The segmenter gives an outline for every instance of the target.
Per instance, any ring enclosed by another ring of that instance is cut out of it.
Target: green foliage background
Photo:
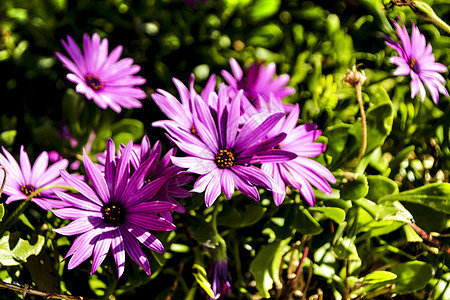
[[[315,122],[323,132],[322,141],[328,148],[318,160],[332,171],[338,180],[330,196],[317,192],[317,206],[309,208],[296,191],[291,191],[283,205],[276,207],[267,192],[258,203],[239,195],[206,210],[201,194],[183,201],[189,213],[175,216],[177,232],[158,234],[167,251],[164,255],[147,254],[151,261],[153,274],[149,277],[127,259],[126,274],[117,281],[112,264],[105,263],[95,275],[89,276],[90,261],[69,272],[62,260],[72,240],[50,231],[66,223],[32,205],[10,231],[0,238],[0,280],[30,286],[40,290],[97,298],[107,297],[125,299],[143,295],[148,299],[198,299],[207,287],[203,273],[211,258],[204,244],[225,242],[232,280],[232,298],[329,299],[450,299],[450,279],[448,243],[450,204],[449,166],[450,100],[441,96],[437,106],[427,97],[424,102],[410,97],[410,77],[392,75],[395,66],[387,61],[395,52],[384,44],[383,35],[397,38],[390,21],[399,16],[409,29],[412,20],[431,44],[437,61],[450,67],[450,33],[430,21],[419,17],[407,6],[394,6],[387,0],[308,1],[280,0],[224,0],[197,2],[194,9],[181,0],[141,1],[108,0],[1,0],[0,5],[0,93],[3,105],[0,115],[0,144],[12,153],[17,153],[22,144],[33,159],[42,151],[57,151],[70,160],[76,161],[90,137],[94,139],[91,155],[104,151],[106,138],[112,137],[116,143],[140,139],[144,134],[169,146],[163,132],[151,126],[151,122],[165,118],[149,95],[160,87],[178,96],[170,78],[175,77],[187,84],[191,72],[196,76],[196,87],[200,89],[212,73],[220,77],[220,70],[230,70],[229,59],[234,57],[243,67],[255,62],[276,62],[278,74],[289,74],[296,93],[285,100],[300,105],[301,113],[300,123]],[[119,45],[124,47],[123,57],[132,57],[142,68],[139,74],[148,80],[143,88],[148,94],[141,109],[125,110],[120,114],[101,109],[74,92],[74,85],[65,78],[67,72],[54,54],[55,50],[64,53],[60,40],[70,35],[81,45],[82,35],[95,33],[109,40],[110,50]],[[343,75],[355,64],[360,64],[368,78],[363,87],[363,97],[368,123],[368,146],[364,157],[354,169],[346,169],[361,147],[361,121],[354,88],[343,81]],[[450,7],[447,0],[426,1],[443,21],[450,20]],[[427,233],[434,232],[439,245],[426,241],[410,226],[412,222]],[[58,133],[64,123],[79,144],[74,147]],[[2,288],[0,299],[22,298],[20,294]],[[0,205],[0,216],[11,214],[18,204]],[[307,253],[297,280],[290,280],[303,255]],[[217,220],[217,227],[210,221]]]

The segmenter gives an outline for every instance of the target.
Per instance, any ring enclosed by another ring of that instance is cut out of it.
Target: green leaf
[[[355,239],[347,237],[343,237],[333,249],[333,251],[337,258],[341,259],[358,260],[360,259],[358,254],[357,249],[354,243]]]
[[[369,213],[374,220],[381,220],[386,218],[387,216],[396,214],[399,210],[395,207],[391,206],[386,206],[378,205],[370,200],[364,199],[353,200],[354,203],[361,207]]]
[[[369,188],[366,198],[375,202],[379,199],[385,196],[398,194],[399,190],[398,185],[392,180],[386,177],[378,175],[368,175],[367,178]]]
[[[30,243],[30,241],[19,238],[19,240],[17,244],[12,251],[15,259],[25,262],[29,256],[34,255],[38,255],[42,249],[43,245],[44,245],[45,239],[43,236],[37,235],[32,236],[38,238],[32,243]]]
[[[105,295],[105,292],[107,288],[107,285],[100,279],[94,274],[90,276],[89,277],[88,282],[91,289],[96,295],[96,296],[101,297]]]
[[[450,214],[450,183],[433,183],[417,188],[396,194],[392,195],[388,195],[379,199],[380,203],[386,203],[397,200],[400,201],[411,202],[421,204],[429,207],[435,210],[449,214]]]
[[[343,163],[340,159],[343,154],[351,125],[347,124],[340,124],[325,131],[324,134],[328,139],[327,147],[325,153],[327,155],[332,156],[332,162],[329,169],[333,170],[340,166]]]
[[[404,207],[412,214],[414,222],[421,228],[427,232],[441,232],[446,229],[450,227],[450,221],[449,214],[443,212],[437,211],[425,205],[409,202],[403,202]]]
[[[345,220],[345,212],[343,209],[336,207],[313,207],[309,208],[309,211],[315,212],[319,212],[323,214],[326,217],[333,220],[334,221],[339,224]]]
[[[233,228],[241,228],[253,225],[261,219],[264,215],[267,209],[258,202],[248,202],[247,199],[235,199],[232,201],[226,202],[223,206],[222,210],[219,214],[217,218],[217,224]]]
[[[13,144],[15,140],[15,138],[17,134],[17,130],[9,130],[7,131],[3,131],[0,135],[0,139],[4,144],[9,146]]]
[[[407,224],[406,223],[403,227],[403,230],[405,234],[407,242],[422,242],[423,240],[416,232],[412,227]]]
[[[374,237],[384,235],[392,232],[398,229],[404,225],[404,223],[399,221],[395,221],[389,220],[385,221],[384,220],[380,221],[374,221],[364,226],[361,230],[361,232],[366,232],[363,234],[358,236],[357,241],[357,242],[366,240],[372,237]]]
[[[368,192],[369,188],[367,178],[363,175],[359,175],[354,179],[348,179],[348,181],[342,183],[340,189],[340,195],[341,199],[346,200],[354,200],[362,198],[366,196]]]
[[[252,31],[248,40],[247,43],[252,46],[259,47],[270,47],[274,46],[280,42],[283,37],[283,33],[281,29],[278,25],[271,23],[258,28]]]
[[[285,247],[291,238],[283,240],[277,240],[270,244],[262,246],[250,266],[250,270],[254,277],[255,278],[256,286],[261,296],[267,298],[271,297],[268,291],[272,288],[274,282],[279,282],[279,274],[280,266]]]
[[[252,21],[257,22],[270,17],[274,15],[278,12],[279,9],[281,4],[281,0],[255,0],[253,5],[251,5],[251,9],[249,13],[249,16]]]
[[[11,246],[10,244],[12,235],[4,235],[0,240],[0,265],[9,266],[15,266],[27,261],[27,258],[32,255],[38,255],[43,247],[45,240],[43,236],[38,235],[34,235],[35,240],[32,244],[30,241],[19,238],[11,251]],[[13,238],[16,238],[15,234]]]
[[[317,222],[307,209],[302,206],[299,206],[299,208],[297,212],[297,215],[293,222],[293,227],[298,231],[303,234],[308,235],[316,235],[322,232],[323,230],[319,223]]]
[[[215,235],[214,229],[212,228],[211,224],[198,217],[195,217],[188,214],[180,214],[181,221],[185,225],[192,236],[195,239],[201,244],[204,244],[210,242],[214,239]]]
[[[446,299],[450,299],[450,273],[447,273],[443,275],[439,279],[435,278],[431,279],[429,283],[434,289],[434,295],[433,299],[438,299],[442,300]]]
[[[212,290],[210,282],[207,279],[207,274],[204,268],[198,264],[194,264],[193,267],[193,275],[197,282],[208,295],[209,296],[214,299],[215,297],[213,290]]]
[[[367,138],[367,143],[365,151],[365,155],[369,154],[384,143],[385,140],[391,131],[393,122],[394,112],[392,103],[384,90],[379,87],[373,97],[378,96],[385,100],[379,100],[379,103],[370,107],[366,112]],[[333,156],[332,169],[338,168],[352,161],[359,153],[362,143],[362,124],[359,120],[348,129],[344,148],[342,148],[343,138],[345,138],[347,125],[340,125],[331,131],[337,131],[339,140],[336,145],[331,145],[331,151],[326,153]],[[331,140],[335,138],[333,132],[327,132],[323,133]],[[335,156],[339,157],[336,161]],[[337,150],[342,149],[341,152]]]
[[[367,133],[367,146],[365,152],[365,154],[371,153],[375,149],[383,144],[386,138],[392,130],[393,119],[394,115],[393,106],[390,101],[373,106],[368,109],[366,113]],[[362,133],[361,123],[357,122],[350,132],[359,137]],[[382,92],[386,93],[385,91]]]
[[[433,278],[435,271],[432,265],[419,261],[411,261],[391,268],[391,272],[396,274],[397,278],[391,282],[395,284],[395,288],[391,291],[394,293],[408,293],[416,291],[421,289],[425,287],[429,281]]]
[[[143,136],[144,132],[144,126],[142,122],[138,120],[134,119],[121,119],[121,120],[113,124],[111,127],[114,141],[117,143],[121,143],[126,144],[131,140],[138,140]]]
[[[398,276],[394,273],[386,271],[375,271],[367,275],[363,278],[361,282],[364,283],[369,284],[373,284],[391,280],[398,278],[396,277]]]
[[[0,204],[0,222],[1,222],[5,213],[5,210],[3,204]]]

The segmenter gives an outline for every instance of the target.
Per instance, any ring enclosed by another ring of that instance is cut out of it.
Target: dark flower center
[[[98,91],[102,89],[103,89],[104,85],[101,79],[96,75],[88,74],[85,78],[87,85],[91,87],[93,90]]]
[[[35,186],[30,184],[25,184],[27,185],[22,185],[20,188],[21,191],[27,196],[28,196],[35,192],[36,191],[36,187]],[[34,196],[40,196],[40,194],[38,193]]]
[[[217,167],[221,169],[230,168],[234,165],[235,161],[235,158],[233,154],[230,150],[226,149],[221,149],[215,156],[215,163],[217,166]]]
[[[282,144],[279,144],[275,146],[274,149],[283,149],[281,145]]]
[[[418,71],[418,66],[419,68],[417,61],[414,57],[411,57],[409,61],[409,65],[411,69],[417,73]]]
[[[124,221],[125,217],[125,210],[121,204],[117,203],[108,203],[103,206],[101,210],[103,217],[105,222],[116,226]]]

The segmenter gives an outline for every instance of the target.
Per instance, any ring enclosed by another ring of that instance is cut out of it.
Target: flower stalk
[[[0,236],[1,236],[10,228],[15,224],[21,214],[23,214],[28,207],[32,199],[44,190],[51,188],[62,188],[66,189],[69,187],[65,186],[44,186],[34,191],[30,194],[28,196],[19,206],[17,209],[12,212],[9,216],[0,226]],[[4,182],[1,189],[3,190]]]
[[[450,26],[439,17],[434,11],[430,5],[426,3],[421,1],[409,0],[392,0],[392,3],[397,6],[409,6],[414,13],[419,17],[426,20],[430,21],[440,27],[448,33],[450,33]]]
[[[352,162],[348,167],[348,169],[353,169],[363,156],[365,152],[367,145],[367,130],[366,117],[362,97],[362,86],[366,79],[364,71],[359,72],[356,68],[360,65],[354,65],[352,70],[348,70],[344,78],[344,80],[355,88],[361,116],[362,130],[362,144],[358,155]]]

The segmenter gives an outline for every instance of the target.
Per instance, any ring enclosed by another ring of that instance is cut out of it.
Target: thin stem
[[[415,224],[413,223],[409,223],[409,226],[415,230],[422,238],[426,240],[434,246],[440,249],[450,255],[450,249],[448,245],[444,244],[440,241],[436,239],[435,239],[430,235],[428,234],[422,229]]]
[[[289,295],[293,287],[295,280],[296,282],[300,275],[300,274],[302,271],[302,269],[304,262],[308,255],[309,251],[309,242],[304,248],[301,259],[299,265],[296,270],[295,277],[290,280],[283,295],[279,298],[282,299],[286,299]]]
[[[7,173],[5,168],[2,166],[0,166],[0,169],[2,169],[4,173],[4,176],[2,184],[0,190],[0,197],[3,192],[4,187],[6,182]]]
[[[357,96],[358,101],[361,115],[362,131],[362,145],[359,153],[355,160],[347,167],[350,169],[356,166],[356,165],[360,160],[363,156],[367,146],[367,139],[366,116],[365,114],[364,107],[362,99],[362,84],[358,82],[355,85]]]
[[[349,298],[349,292],[350,288],[348,279],[349,275],[349,268],[350,260],[348,259],[346,259],[346,270],[345,287],[345,293],[343,299],[346,300]]]
[[[25,295],[28,294],[36,295],[44,297],[48,299],[75,299],[79,300],[88,299],[81,296],[75,296],[56,293],[50,292],[41,291],[36,289],[31,288],[30,289],[28,285],[24,286],[21,286],[13,284],[6,283],[2,281],[0,281],[0,288],[4,288],[19,292],[21,292],[24,296],[25,299]]]
[[[174,282],[165,299],[167,300],[171,300],[174,293],[178,285],[178,283],[181,277],[184,266],[184,264],[185,263],[181,262],[178,270],[177,275]]]
[[[105,293],[104,300],[110,299],[110,296],[113,296],[116,289],[118,283],[118,279],[114,276],[112,276],[112,281],[109,286]]]
[[[51,188],[63,188],[67,189],[69,187],[65,186],[44,186],[32,192],[20,205],[16,210],[12,212],[6,220],[0,224],[0,236],[2,236],[10,227],[14,225],[18,218],[27,208],[33,197],[37,195],[42,191]]]

